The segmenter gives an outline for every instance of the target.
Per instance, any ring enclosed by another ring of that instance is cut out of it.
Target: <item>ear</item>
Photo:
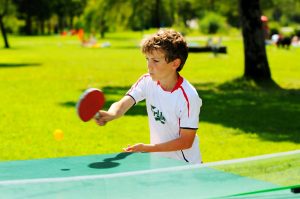
[[[172,62],[173,64],[172,65],[175,70],[180,66],[181,62],[182,61],[178,58],[177,58]]]

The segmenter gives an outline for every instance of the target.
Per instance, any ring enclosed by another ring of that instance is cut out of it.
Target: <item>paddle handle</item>
[[[100,119],[100,112],[98,111],[95,115],[94,117],[96,120]]]

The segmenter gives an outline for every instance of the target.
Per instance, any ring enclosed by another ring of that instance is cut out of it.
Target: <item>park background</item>
[[[209,38],[216,40],[222,38],[222,45],[227,46],[227,54],[199,53],[191,53],[181,74],[194,85],[203,101],[201,110],[198,134],[204,162],[236,158],[299,149],[300,145],[300,76],[299,47],[292,45],[288,48],[279,48],[271,41],[271,34],[281,34],[287,37],[299,34],[300,26],[300,0],[268,0],[255,1],[259,8],[257,14],[267,16],[269,35],[263,40],[268,44],[264,46],[271,78],[260,79],[245,75],[245,49],[242,24],[241,7],[243,0],[218,1],[208,0],[146,0],[142,1],[134,0],[102,0],[0,0],[0,22],[3,41],[0,53],[0,160],[17,160],[110,153],[117,153],[129,144],[149,141],[148,122],[144,103],[138,104],[123,117],[101,128],[93,122],[84,123],[79,120],[75,107],[81,93],[87,88],[94,87],[102,89],[106,96],[106,109],[116,100],[120,99],[140,76],[147,72],[145,59],[139,48],[140,41],[146,36],[155,32],[160,28],[172,28],[183,33],[189,44],[195,46],[206,46]],[[64,132],[64,138],[59,141],[54,138],[53,134],[58,128]],[[259,29],[263,30],[263,24],[259,22]]]

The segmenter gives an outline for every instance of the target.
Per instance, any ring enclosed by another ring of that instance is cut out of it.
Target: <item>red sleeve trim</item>
[[[188,112],[188,118],[190,115],[190,105],[188,97],[186,93],[182,87],[183,86],[178,87],[181,89],[187,104]]]

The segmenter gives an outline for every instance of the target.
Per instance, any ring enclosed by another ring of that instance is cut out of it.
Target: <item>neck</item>
[[[159,83],[164,90],[167,91],[172,91],[176,84],[178,80],[179,75],[177,72],[176,74],[168,77],[163,80],[159,81]]]

